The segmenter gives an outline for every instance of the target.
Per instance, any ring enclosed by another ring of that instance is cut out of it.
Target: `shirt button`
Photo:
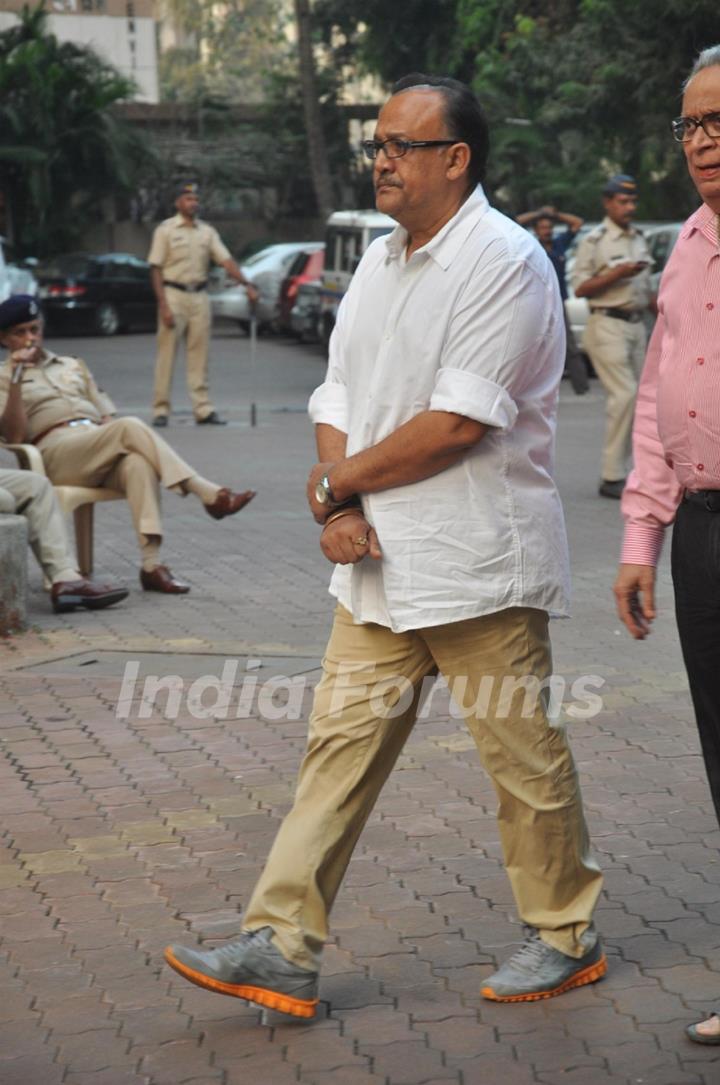
[[[697,364],[699,365],[703,365],[705,361],[704,357],[698,357],[697,360]]]
[[[704,464],[697,464],[697,470],[699,471],[703,471],[704,469]]]
[[[712,303],[707,303],[706,305],[706,309],[711,310],[715,309],[714,308],[714,304]]]
[[[696,411],[694,410],[690,410],[689,413],[689,417],[694,418],[696,417]]]

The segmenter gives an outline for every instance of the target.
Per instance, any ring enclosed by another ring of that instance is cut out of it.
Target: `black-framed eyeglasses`
[[[712,139],[720,139],[720,112],[710,112],[699,118],[689,117],[680,117],[672,120],[671,124],[673,136],[676,141],[683,143],[692,140],[697,128],[701,127],[707,136]]]
[[[387,158],[393,159],[405,156],[410,149],[435,146],[451,145],[459,141],[447,139],[424,140],[389,139],[384,141],[372,140],[363,140],[360,145],[363,152],[368,159],[375,160],[381,149]]]

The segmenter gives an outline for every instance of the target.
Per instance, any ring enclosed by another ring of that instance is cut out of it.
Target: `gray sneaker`
[[[482,996],[488,999],[501,1002],[535,1001],[559,995],[571,989],[595,982],[607,973],[607,962],[599,937],[589,951],[580,958],[573,958],[560,952],[542,941],[536,930],[532,930],[519,950],[488,979],[481,989]]]
[[[305,1018],[314,1018],[318,1001],[318,974],[293,964],[284,957],[272,942],[273,930],[267,926],[255,931],[244,932],[238,939],[219,948],[207,951],[200,951],[180,946],[170,946],[165,951],[165,960],[175,971],[191,982],[206,989],[247,1000],[282,1013]]]

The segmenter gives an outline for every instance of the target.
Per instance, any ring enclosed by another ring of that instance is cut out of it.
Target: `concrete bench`
[[[25,518],[14,514],[0,513],[0,636],[25,629],[27,622],[27,580],[28,530]]]

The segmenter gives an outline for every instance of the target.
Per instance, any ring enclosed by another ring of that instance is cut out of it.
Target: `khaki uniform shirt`
[[[201,220],[196,220],[190,225],[179,213],[158,225],[155,230],[148,258],[149,263],[161,269],[164,280],[195,286],[207,280],[210,263],[222,264],[232,256],[213,227]]]
[[[623,230],[605,216],[602,223],[579,242],[572,270],[572,283],[574,291],[582,283],[625,262],[650,261],[649,251],[642,233],[633,227]],[[602,308],[616,308],[631,311],[643,310],[648,307],[652,294],[650,278],[651,267],[649,262],[647,267],[633,277],[618,280],[588,300],[591,309]]]
[[[77,418],[88,418],[99,423],[103,416],[116,413],[116,409],[111,399],[98,388],[86,364],[80,359],[69,356],[58,356],[44,349],[42,360],[39,365],[25,368],[21,381],[23,402],[28,420],[27,440],[34,441],[40,435],[59,423]],[[12,367],[9,356],[0,367],[0,415],[4,411],[12,374]]]

